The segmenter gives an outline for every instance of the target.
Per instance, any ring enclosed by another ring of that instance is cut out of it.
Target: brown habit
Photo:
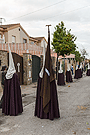
[[[54,72],[52,66],[51,56],[50,51],[50,31],[48,31],[48,43],[46,52],[45,61],[44,71],[42,80],[41,89],[41,93],[40,94],[42,98],[43,96],[43,109],[46,114],[49,112],[49,103],[51,98],[50,95],[50,83],[55,79],[54,74]]]

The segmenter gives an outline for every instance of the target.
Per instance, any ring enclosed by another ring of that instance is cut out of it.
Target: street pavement
[[[79,79],[74,79],[74,82],[72,83],[66,83],[66,85],[64,86],[57,86],[58,97],[60,112],[60,117],[61,118],[52,120],[44,119],[40,119],[34,116],[36,91],[37,87],[37,83],[34,83],[30,85],[21,85],[23,104],[24,110],[22,114],[17,116],[6,116],[2,114],[2,109],[0,109],[0,135],[76,135],[90,135],[90,77],[84,75],[84,77]],[[1,91],[0,96],[2,93]]]

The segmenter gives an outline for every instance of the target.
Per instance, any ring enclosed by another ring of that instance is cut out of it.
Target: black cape
[[[78,79],[79,78],[78,75],[78,70],[75,70],[75,74],[74,79]]]
[[[37,91],[36,101],[35,112],[35,116],[40,117],[38,118],[43,118],[53,120],[54,118],[58,118],[60,117],[59,110],[58,102],[57,91],[55,79],[54,72],[52,66],[51,56],[50,47],[50,32],[48,27],[48,42],[45,58],[45,63],[43,73],[43,77],[41,80],[40,76],[38,80]]]
[[[64,73],[58,73],[58,77],[57,84],[60,85],[65,85]]]
[[[71,72],[70,71],[66,71],[66,82],[73,82]]]
[[[39,77],[38,79],[37,92],[36,98],[35,111],[35,116],[37,116],[39,118],[44,119],[48,119],[53,120],[55,118],[59,118],[60,117],[59,110],[58,100],[57,93],[56,83],[55,80],[52,81],[50,85],[50,93],[51,99],[49,103],[49,112],[46,114],[43,109],[43,99],[40,95],[41,89],[42,78]]]
[[[2,109],[2,113],[6,114],[4,115],[9,115],[14,116],[18,115],[18,114],[23,112],[22,100],[21,93],[20,85],[19,81],[18,76],[15,72],[13,76],[11,79],[5,79],[4,86],[3,98]]]
[[[89,76],[90,76],[90,69],[87,69],[87,71],[86,75]]]
[[[82,78],[82,73],[81,69],[77,69],[76,71],[75,69],[75,76],[74,77],[75,79]]]

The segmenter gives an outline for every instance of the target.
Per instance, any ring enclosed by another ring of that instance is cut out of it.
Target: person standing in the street
[[[83,62],[82,64],[82,75],[83,73]]]
[[[4,88],[3,95],[2,110],[2,114],[3,112],[6,116],[7,115],[15,116],[23,112],[22,100],[21,91],[20,85],[19,81],[18,76],[16,73],[15,67],[14,64],[13,59],[9,45],[8,43],[9,53],[9,67],[6,74],[5,79]]]
[[[73,74],[73,69],[74,71],[73,67],[73,63],[71,66],[72,76]]]
[[[7,66],[2,66],[0,79],[1,80],[1,84],[3,91],[4,89],[4,85],[5,77],[7,70]],[[0,108],[2,108],[3,94],[0,101]]]
[[[48,28],[48,43],[46,52],[45,61],[45,62],[41,71],[43,71],[42,74],[42,78],[39,76],[37,88],[37,94],[36,98],[35,111],[35,116],[37,116],[39,118],[44,119],[48,119],[53,120],[55,118],[60,118],[59,108],[58,101],[57,89],[55,79],[54,72],[52,66],[51,58],[50,49],[50,35],[49,26]]]

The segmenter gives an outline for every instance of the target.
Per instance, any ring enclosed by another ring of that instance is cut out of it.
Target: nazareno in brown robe
[[[2,113],[4,113],[6,115],[15,116],[23,112],[22,100],[21,91],[20,85],[19,81],[18,76],[15,72],[13,76],[11,79],[5,79],[4,86],[3,96],[2,109]]]
[[[16,73],[15,67],[14,64],[13,59],[10,48],[9,44],[8,43],[9,55],[9,67],[7,71],[6,76],[4,83],[3,99],[2,106],[2,114],[3,112],[6,116],[7,115],[15,116],[23,112],[22,99],[21,94],[21,90],[19,81],[18,76]]]
[[[66,71],[66,82],[69,82],[67,83],[72,82],[73,82],[71,72],[70,71]]]
[[[54,75],[54,71],[53,71],[51,58],[50,51],[50,32],[48,32],[48,43],[46,52],[45,61],[44,69],[43,74],[43,78],[40,78],[39,76],[38,80],[37,91],[36,99],[35,112],[35,116],[36,116],[42,119],[48,119],[53,120],[54,118],[58,118],[60,117],[59,110],[58,100],[57,91],[55,79]]]
[[[86,75],[89,76],[90,76],[90,69],[87,69],[87,71]]]

